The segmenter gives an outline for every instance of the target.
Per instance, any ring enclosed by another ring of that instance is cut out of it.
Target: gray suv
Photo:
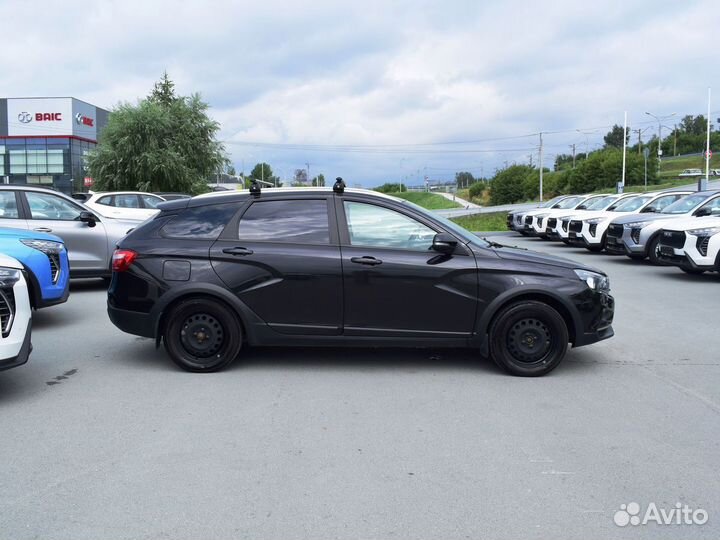
[[[54,190],[22,185],[0,185],[0,227],[7,227],[51,233],[60,237],[65,243],[68,253],[71,277],[107,277],[111,275],[111,257],[116,245],[138,222],[125,221],[98,216],[74,199]]]
[[[654,263],[658,263],[657,249],[660,239],[659,235],[668,219],[720,215],[720,191],[715,190],[693,193],[669,205],[657,213],[637,214],[620,217],[613,220],[607,229],[606,251],[615,254],[624,254],[633,259],[641,260],[647,257]]]

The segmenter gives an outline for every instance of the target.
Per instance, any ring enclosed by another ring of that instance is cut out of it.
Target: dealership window
[[[4,145],[0,145],[0,176],[4,176],[5,174],[5,147]]]
[[[52,174],[62,174],[64,171],[64,154],[63,150],[59,149],[47,149],[47,173]]]
[[[11,149],[9,152],[9,162],[10,174],[26,174],[27,170],[26,152],[24,148],[20,150],[15,150]]]

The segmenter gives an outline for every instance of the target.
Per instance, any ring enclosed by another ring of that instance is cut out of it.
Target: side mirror
[[[88,227],[95,227],[98,219],[92,212],[86,211],[81,211],[80,213],[79,220],[82,222],[87,223]]]
[[[712,209],[708,207],[705,207],[698,209],[694,214],[695,217],[699,217],[710,216],[712,213]]]
[[[655,207],[653,206],[649,206],[644,208],[641,210],[641,213],[654,213],[658,212],[658,209]]]
[[[454,237],[447,233],[438,233],[433,237],[432,249],[440,253],[446,254],[450,254],[454,252],[456,248],[458,242]]]

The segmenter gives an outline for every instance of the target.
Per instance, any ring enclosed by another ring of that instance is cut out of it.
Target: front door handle
[[[362,257],[353,257],[349,260],[354,263],[365,265],[373,266],[382,264],[382,260],[369,256],[364,256]]]
[[[47,227],[39,227],[34,229],[35,231],[40,232],[48,233],[52,232],[52,229]]]
[[[232,255],[237,256],[244,256],[253,254],[253,250],[248,249],[243,247],[231,247],[233,248],[228,248],[222,249],[223,253]]]

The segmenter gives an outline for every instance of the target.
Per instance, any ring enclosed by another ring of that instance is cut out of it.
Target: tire
[[[220,370],[230,364],[238,355],[242,346],[242,329],[240,321],[236,313],[222,303],[209,298],[194,298],[180,302],[167,316],[167,322],[163,335],[165,347],[170,357],[180,367],[189,372],[212,372]]]
[[[502,309],[494,319],[489,332],[490,355],[497,365],[513,375],[531,377],[545,375],[558,366],[566,354],[569,338],[567,326],[563,318],[555,309],[544,303],[536,301],[520,301],[512,304]],[[539,341],[541,346],[535,349]]]
[[[703,274],[706,270],[692,268],[682,267],[680,267],[681,270],[686,273],[692,275],[699,275]]]
[[[658,246],[660,239],[659,235],[654,237],[649,241],[648,246],[648,258],[650,262],[656,265],[661,264],[657,256],[657,252]]]
[[[606,232],[603,236],[599,245],[586,246],[586,248],[590,251],[594,253],[597,253],[602,252],[605,248],[607,239]]]

